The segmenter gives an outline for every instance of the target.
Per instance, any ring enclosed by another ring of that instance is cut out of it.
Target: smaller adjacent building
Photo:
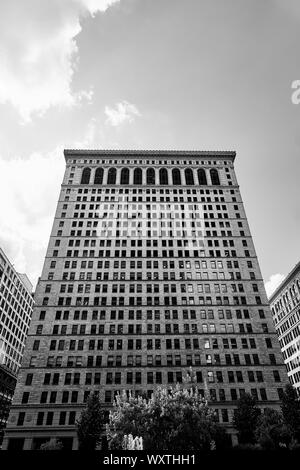
[[[271,306],[273,319],[278,336],[281,349],[286,366],[289,379],[291,383],[296,389],[300,396],[300,261],[288,275],[272,295],[269,300]]]
[[[20,367],[32,314],[34,302],[32,292],[32,286],[26,274],[17,273],[2,249],[0,247],[0,444],[2,440],[3,430],[5,428],[16,384],[18,371]]]

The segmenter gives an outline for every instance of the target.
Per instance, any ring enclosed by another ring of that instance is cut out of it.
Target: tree
[[[289,430],[295,440],[296,439],[300,443],[300,401],[295,388],[291,384],[287,384],[283,393],[281,401],[282,401],[281,408],[283,416],[284,421]]]
[[[100,441],[103,428],[104,418],[104,413],[101,407],[101,403],[98,394],[92,392],[87,400],[86,408],[82,412],[77,422],[76,421],[78,439],[79,441],[79,450],[90,451],[95,450],[97,445]]]
[[[165,388],[159,387],[155,389],[150,400],[140,397],[134,398],[130,393],[128,397],[125,392],[115,398],[114,409],[110,412],[109,421],[106,427],[110,449],[121,449],[124,434],[143,437],[144,449],[154,451],[185,452],[204,449],[210,449],[216,435],[220,436],[219,427],[214,414],[196,388],[182,389],[177,383],[176,387]]]
[[[287,447],[291,439],[291,435],[289,431],[284,422],[282,414],[278,411],[274,409],[268,408],[258,417],[257,426],[255,432],[255,437],[258,443],[263,449],[268,450],[274,450],[280,448],[283,443]]]
[[[45,443],[40,446],[40,450],[47,451],[52,450],[56,451],[59,450],[59,451],[63,449],[63,445],[62,442],[55,438],[54,438]]]
[[[244,394],[238,401],[238,406],[234,413],[234,417],[233,422],[238,432],[239,440],[240,444],[251,443],[255,443],[255,435],[254,435],[257,423],[258,418],[260,415],[260,410],[256,406],[256,402],[255,398],[248,394]]]

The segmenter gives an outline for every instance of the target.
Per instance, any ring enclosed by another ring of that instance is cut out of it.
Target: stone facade
[[[2,249],[0,247],[0,443],[2,442],[3,430],[6,424],[8,416],[8,411],[11,404],[16,382],[18,372],[20,367],[32,313],[34,301],[32,295],[32,286],[26,275],[17,273]]]
[[[36,292],[36,305],[3,448],[37,449],[42,442],[56,435],[69,448],[77,449],[75,422],[90,391],[97,390],[105,407],[110,408],[115,393],[124,389],[149,396],[155,386],[182,383],[184,373],[192,366],[199,389],[209,397],[209,401],[234,441],[233,414],[237,399],[246,392],[256,395],[260,407],[278,407],[280,394],[287,380],[286,373],[234,169],[235,152],[167,151],[111,151],[65,150],[66,168],[42,274]]]
[[[288,376],[291,383],[296,389],[299,395],[300,391],[300,264],[299,262],[288,275],[272,295],[270,301],[274,324],[278,335],[280,345],[287,371]]]

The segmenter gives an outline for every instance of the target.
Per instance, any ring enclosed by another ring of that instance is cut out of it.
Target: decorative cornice
[[[300,272],[300,262],[298,262],[295,266],[290,272],[276,289],[270,297],[269,300],[270,303],[272,303],[278,295],[282,294],[281,293],[291,281],[295,275],[299,272]]]
[[[132,156],[141,158],[142,157],[153,157],[157,156],[162,157],[182,157],[184,156],[193,157],[230,159],[234,161],[236,155],[236,151],[210,151],[188,150],[136,150],[138,149],[130,150],[123,150],[115,149],[111,150],[107,149],[101,149],[97,150],[93,149],[65,149],[64,154],[65,158],[73,157],[78,158],[78,157],[97,156],[115,156],[126,155],[127,157]]]

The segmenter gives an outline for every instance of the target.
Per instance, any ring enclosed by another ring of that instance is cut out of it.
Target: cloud
[[[112,126],[119,126],[126,122],[132,123],[136,116],[141,116],[140,112],[135,105],[130,103],[126,101],[121,101],[123,102],[116,103],[115,109],[105,105],[105,115],[107,116],[106,123]]]
[[[286,277],[282,274],[278,273],[270,276],[269,280],[265,283],[265,286],[268,298],[270,298],[270,297],[281,283],[284,279]]]
[[[2,203],[0,207],[0,244],[19,273],[25,271],[34,285],[41,273],[44,259],[53,221],[65,164],[62,148],[58,148],[52,152],[44,155],[34,153],[26,160],[19,158],[4,160],[0,159],[0,172],[2,176],[0,188],[0,199]]]
[[[19,113],[23,122],[29,122],[33,115],[42,116],[50,107],[73,107],[92,100],[93,89],[73,91],[71,86],[73,76],[79,64],[79,57],[76,37],[81,31],[80,19],[85,16],[105,11],[113,4],[120,0],[70,0],[66,1],[56,0],[28,0],[24,3],[17,0],[9,0],[1,11],[0,22],[0,103],[10,103]]]

